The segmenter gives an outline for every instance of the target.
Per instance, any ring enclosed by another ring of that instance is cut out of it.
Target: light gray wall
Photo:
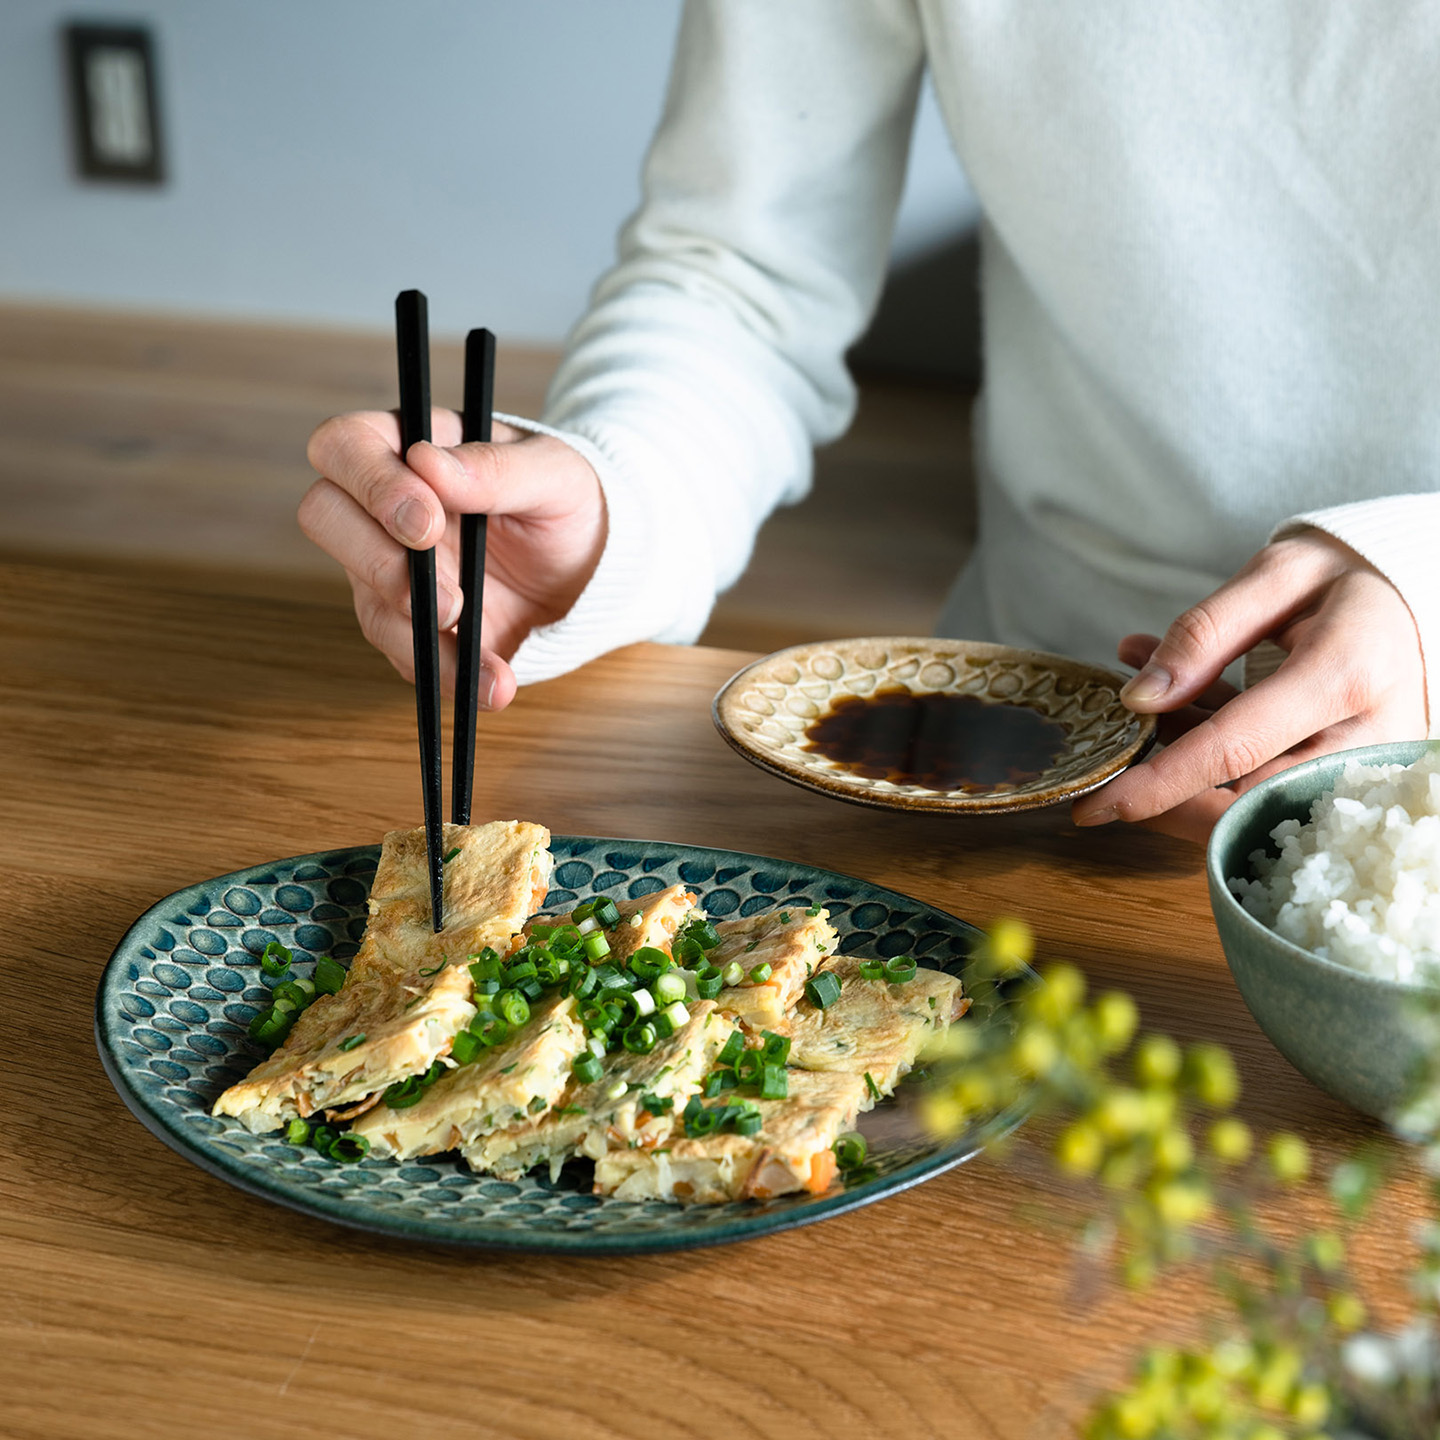
[[[640,158],[660,108],[679,7],[677,0],[125,0],[113,10],[67,0],[0,0],[0,298],[386,327],[394,291],[412,285],[429,292],[433,330],[456,333],[483,322],[510,340],[558,343],[582,306],[590,284],[612,256],[614,232],[637,199]],[[159,190],[80,182],[71,164],[58,30],[61,22],[77,18],[148,22],[156,33],[170,181]],[[932,103],[921,115],[897,243],[901,257],[927,250],[967,223],[974,211]]]

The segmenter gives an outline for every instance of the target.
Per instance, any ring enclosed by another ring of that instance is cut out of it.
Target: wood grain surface
[[[1044,1216],[1064,1194],[987,1158],[857,1213],[744,1245],[671,1256],[584,1260],[447,1252],[348,1232],[237,1192],[168,1151],[130,1116],[102,1074],[90,1033],[94,988],[113,947],[139,911],[185,883],[271,858],[373,840],[420,817],[412,693],[361,641],[344,607],[215,596],[36,565],[0,565],[0,898],[0,1033],[8,1163],[0,1173],[0,1433],[15,1440],[94,1440],[98,1437],[672,1437],[1018,1437],[1064,1435],[1096,1388],[1118,1382],[1138,1345],[1200,1324],[1204,1292],[1193,1278],[1141,1296],[1107,1292],[1081,1305],[1067,1240]],[[709,699],[745,653],[639,645],[524,693],[507,713],[482,717],[475,816],[532,818],[563,832],[658,838],[768,853],[854,874],[902,890],[978,923],[1018,913],[1036,928],[1043,954],[1076,959],[1099,984],[1122,982],[1139,997],[1147,1024],[1230,1044],[1242,1065],[1251,1119],[1295,1127],[1329,1155],[1369,1128],[1300,1079],[1255,1029],[1228,977],[1208,912],[1200,852],[1137,830],[1075,831],[1063,811],[971,820],[878,813],[829,802],[746,767],[711,729]],[[1401,1200],[1361,1252],[1382,1307],[1397,1291],[1410,1203]]]

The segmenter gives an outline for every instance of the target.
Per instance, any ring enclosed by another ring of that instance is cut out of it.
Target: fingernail
[[[442,629],[450,629],[459,623],[463,608],[464,598],[462,593],[442,585],[439,589],[439,622]]]
[[[1124,703],[1136,702],[1144,704],[1159,700],[1170,689],[1173,682],[1172,677],[1166,669],[1152,661],[1148,663],[1120,689],[1120,698]]]
[[[480,709],[487,710],[492,710],[497,680],[496,674],[488,666],[482,666],[478,672],[477,704]]]
[[[415,499],[408,499],[397,508],[392,523],[393,531],[402,542],[413,547],[423,545],[430,528],[430,512],[423,502]]]
[[[1082,817],[1076,818],[1075,824],[1080,827],[1090,827],[1103,825],[1111,823],[1118,819],[1118,810],[1113,807],[1107,807]]]

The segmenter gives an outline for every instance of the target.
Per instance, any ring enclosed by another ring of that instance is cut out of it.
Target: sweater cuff
[[[573,448],[589,463],[599,479],[607,510],[607,540],[596,570],[569,612],[557,622],[531,630],[510,662],[519,684],[526,685],[558,677],[613,649],[642,640],[694,641],[707,617],[682,614],[681,587],[667,584],[669,565],[657,563],[656,557],[681,557],[684,536],[667,533],[663,508],[652,505],[627,464],[604,435],[590,436],[497,412],[495,418],[517,429],[556,438]]]
[[[1440,562],[1440,492],[1378,498],[1306,513],[1290,518],[1277,528],[1271,539],[1281,539],[1307,526],[1319,529],[1348,545],[1379,571],[1396,589],[1409,608],[1418,633],[1425,674],[1429,738],[1440,738]]]

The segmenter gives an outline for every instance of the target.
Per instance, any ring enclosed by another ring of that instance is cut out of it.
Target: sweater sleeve
[[[1307,526],[1322,530],[1351,547],[1391,582],[1409,607],[1418,632],[1425,671],[1430,738],[1440,738],[1440,492],[1381,497],[1294,516],[1279,527],[1272,538],[1281,538]]]
[[[901,187],[925,52],[912,0],[691,0],[685,8],[665,112],[645,164],[642,206],[621,233],[618,264],[600,280],[554,380],[543,417],[545,428],[578,448],[596,469],[606,498],[610,534],[596,573],[566,618],[527,637],[514,660],[522,684],[560,674],[613,647],[643,639],[687,643],[699,636],[717,594],[744,570],[759,526],[776,505],[800,499],[809,486],[812,448],[840,434],[853,414],[854,392],[843,359],[877,302]]]

